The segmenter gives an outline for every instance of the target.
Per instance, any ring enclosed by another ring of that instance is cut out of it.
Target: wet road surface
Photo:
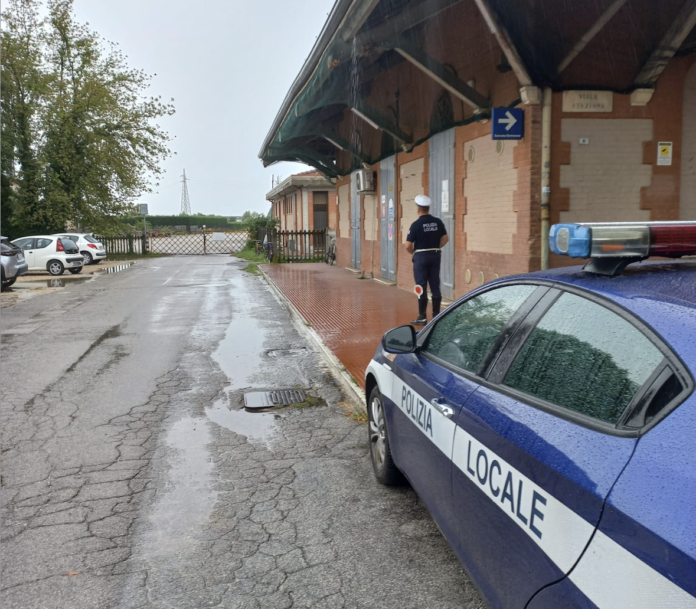
[[[340,404],[344,397],[316,353],[292,325],[288,313],[261,278],[240,271],[246,263],[225,256],[187,257],[148,260],[127,270],[4,309],[2,316],[2,588],[0,602],[4,608],[176,607],[285,608],[448,608],[481,606],[478,597],[412,489],[384,489],[372,480],[365,425],[348,418]],[[251,414],[241,409],[245,389],[303,388],[320,403]]]

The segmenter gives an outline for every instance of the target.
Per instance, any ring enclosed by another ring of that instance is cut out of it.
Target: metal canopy
[[[331,178],[347,174],[358,163],[374,163],[399,148],[410,149],[415,143],[414,133],[428,123],[428,118],[394,108],[414,108],[413,97],[421,94],[423,88],[440,87],[467,106],[470,120],[491,106],[487,96],[467,81],[471,75],[454,71],[451,66],[466,64],[467,57],[473,54],[485,61],[499,62],[502,55],[522,86],[552,87],[555,91],[577,88],[603,89],[626,93],[653,85],[674,55],[696,51],[696,0],[597,0],[581,6],[555,0],[436,0],[337,0],[314,48],[285,99],[259,154],[265,165],[284,160],[297,160],[310,164]],[[347,128],[368,135],[372,129],[384,132],[395,144],[379,151],[362,149]],[[458,45],[434,44],[441,52],[433,56],[434,38],[425,38],[424,28],[429,27],[430,37],[435,23],[444,29],[452,27],[455,18]],[[389,74],[405,61],[414,66],[412,83],[397,89],[398,102],[380,93],[393,94],[395,84]],[[481,49],[479,34],[482,23],[490,32],[494,44]]]

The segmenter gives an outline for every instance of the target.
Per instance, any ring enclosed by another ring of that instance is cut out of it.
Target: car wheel
[[[83,269],[83,267],[78,267],[80,268],[74,268],[68,269],[71,274],[76,274],[80,273]]]
[[[85,266],[93,263],[93,258],[91,254],[89,252],[85,251],[86,252],[82,252],[84,263]]]
[[[64,267],[61,262],[57,260],[53,260],[48,263],[47,268],[49,273],[54,276],[62,275],[64,271]]]
[[[12,286],[15,282],[16,281],[16,277],[8,279],[5,279],[3,274],[2,283],[2,288],[3,290],[8,288]]]
[[[379,390],[376,386],[371,392],[368,407],[368,429],[370,445],[370,454],[375,476],[380,483],[386,486],[396,486],[404,483],[403,474],[398,470],[392,458],[388,436],[383,399]]]

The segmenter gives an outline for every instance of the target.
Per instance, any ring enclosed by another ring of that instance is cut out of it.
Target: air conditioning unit
[[[363,169],[358,171],[356,175],[357,187],[357,192],[360,193],[370,192],[374,192],[375,188],[375,176],[373,171]]]

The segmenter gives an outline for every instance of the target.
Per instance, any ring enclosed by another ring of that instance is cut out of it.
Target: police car
[[[693,390],[696,367],[696,260],[643,261],[650,256],[677,257],[696,255],[696,223],[674,223],[554,225],[550,235],[551,249],[560,254],[591,259],[587,266],[551,270],[493,281],[460,299],[418,333],[408,325],[387,332],[365,374],[372,466],[379,482],[391,486],[406,478],[418,493],[490,607],[530,609],[587,608],[615,609],[696,608],[696,395]]]

